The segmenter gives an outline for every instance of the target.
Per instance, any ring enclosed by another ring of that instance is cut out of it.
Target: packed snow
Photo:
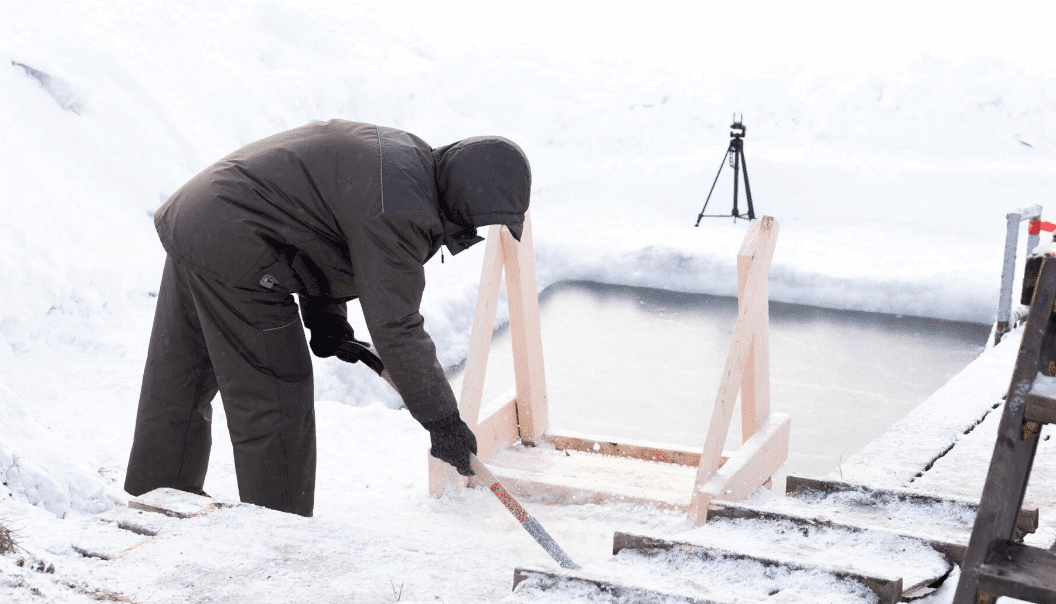
[[[0,557],[0,601],[81,602],[119,593],[132,602],[211,601],[219,584],[265,602],[267,564],[294,565],[304,601],[322,601],[344,588],[352,601],[480,602],[507,599],[513,567],[550,562],[487,491],[471,490],[436,499],[426,493],[426,437],[385,384],[364,368],[315,358],[320,449],[316,517],[267,526],[277,515],[232,507],[222,528],[206,514],[179,527],[200,537],[196,550],[149,559],[131,552],[106,566],[73,548],[76,532],[128,498],[121,488],[164,253],[153,229],[152,212],[182,183],[219,157],[250,141],[315,120],[341,118],[405,128],[437,146],[480,133],[507,136],[522,146],[533,164],[532,210],[540,289],[570,279],[723,295],[736,293],[735,259],[747,222],[708,218],[693,228],[727,145],[732,112],[745,115],[745,149],[756,213],[775,216],[782,227],[770,279],[771,300],[991,324],[995,317],[1007,211],[1048,202],[1056,185],[1056,76],[1050,71],[1052,6],[1028,2],[1001,9],[982,3],[949,14],[879,3],[857,17],[833,3],[811,2],[798,11],[764,2],[687,8],[678,3],[533,3],[501,10],[498,3],[391,4],[285,0],[59,2],[4,2],[0,24],[0,475],[0,524],[16,529],[21,552]],[[613,530],[671,533],[692,528],[682,514],[627,504],[533,507],[531,511],[581,565],[607,561]],[[429,263],[423,313],[444,365],[455,368],[466,354],[484,245]],[[205,490],[221,501],[238,501],[222,406],[217,405],[213,456]],[[728,166],[715,187],[708,213],[729,213],[733,180]],[[195,572],[181,572],[180,556],[198,558]],[[937,604],[953,597],[948,583],[929,600]],[[353,302],[349,313],[356,331],[367,333]]]

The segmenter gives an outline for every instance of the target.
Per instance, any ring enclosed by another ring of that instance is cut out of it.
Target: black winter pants
[[[290,294],[258,287],[254,289],[232,287],[189,270],[169,257],[165,265],[149,347],[124,490],[135,496],[163,486],[200,493],[204,484],[211,444],[211,401],[219,390],[226,414],[241,501],[310,517],[313,511],[316,463],[314,396],[311,359],[296,304]]]

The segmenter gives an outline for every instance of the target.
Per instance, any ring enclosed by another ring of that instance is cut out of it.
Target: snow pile
[[[105,479],[83,459],[84,451],[67,439],[29,416],[12,391],[0,381],[0,426],[4,426],[0,438],[0,499],[11,499],[42,507],[62,518],[71,511],[95,513],[108,509],[118,501],[119,497],[111,491]]]

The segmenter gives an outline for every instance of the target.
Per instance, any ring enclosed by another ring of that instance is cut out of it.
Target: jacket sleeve
[[[348,238],[356,288],[372,340],[412,416],[421,423],[438,420],[457,412],[457,402],[436,355],[435,345],[425,330],[420,306],[425,285],[424,264],[429,257],[436,234],[431,231],[436,221],[422,214],[413,212],[390,211],[377,215],[354,226]]]

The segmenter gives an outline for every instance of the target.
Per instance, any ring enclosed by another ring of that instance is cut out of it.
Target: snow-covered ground
[[[242,144],[312,120],[342,118],[403,127],[437,146],[475,134],[502,134],[520,143],[533,163],[532,202],[540,287],[575,278],[730,296],[735,290],[735,254],[747,224],[712,218],[692,228],[728,142],[730,114],[742,111],[748,128],[745,146],[756,211],[776,217],[782,228],[770,281],[772,300],[988,323],[995,317],[1006,213],[1031,204],[1047,205],[1056,187],[1056,76],[1051,72],[1053,8],[1045,3],[937,5],[922,11],[908,3],[879,3],[855,16],[835,3],[770,4],[590,3],[577,4],[397,3],[127,0],[69,3],[54,0],[0,4],[0,507],[0,517],[20,528],[24,548],[90,580],[90,565],[72,553],[61,518],[76,519],[124,502],[123,476],[163,255],[150,219],[156,206],[195,172]],[[362,368],[316,360],[320,461],[316,532],[339,526],[362,529],[362,542],[332,545],[355,547],[359,566],[381,592],[407,585],[404,601],[474,602],[502,598],[513,566],[547,561],[487,493],[469,492],[437,501],[426,494],[425,437],[386,387]],[[423,311],[444,365],[456,366],[465,356],[483,247],[430,265]],[[675,530],[686,521],[674,513],[616,505],[532,510],[581,562],[605,558],[613,530]],[[138,601],[160,601],[172,586],[146,559],[103,585]],[[237,500],[229,443],[218,433],[206,490],[220,499]],[[708,211],[729,211],[732,182],[726,167]],[[76,592],[60,588],[49,600],[79,602]]]

